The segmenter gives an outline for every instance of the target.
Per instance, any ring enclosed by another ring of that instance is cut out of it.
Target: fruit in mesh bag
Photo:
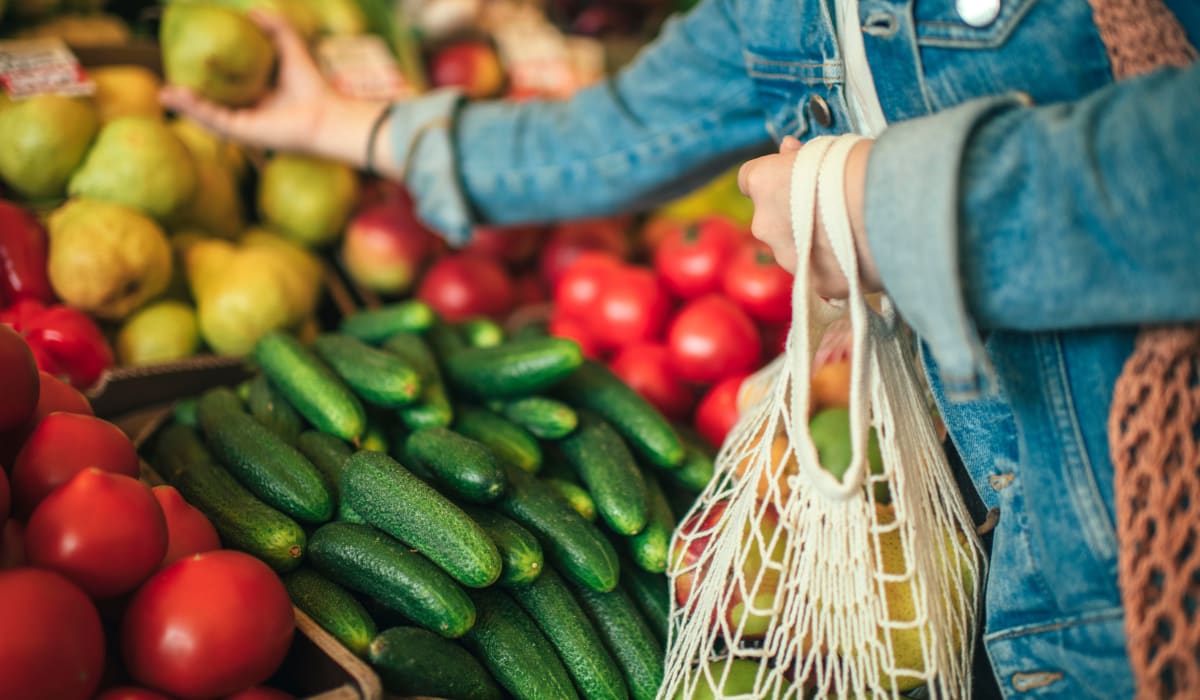
[[[726,658],[707,664],[707,673],[701,677],[696,687],[688,694],[682,688],[675,694],[675,700],[715,700],[719,698],[738,696],[756,692],[755,684],[763,662],[754,659]],[[781,680],[781,687],[768,686],[777,692],[779,697],[785,697],[790,690],[791,683]]]
[[[754,516],[744,526],[742,536],[740,576],[728,576],[726,590],[720,597],[720,614],[731,632],[741,629],[741,639],[755,639],[764,636],[769,626],[775,605],[786,541],[783,536],[775,536],[780,527],[779,513],[773,505],[759,501],[755,505]],[[684,607],[696,604],[689,601],[696,587],[705,584],[705,577],[709,574],[708,565],[709,550],[720,542],[722,530],[732,521],[723,519],[730,501],[724,500],[712,504],[707,510],[695,514],[680,526],[672,554],[676,603]]]

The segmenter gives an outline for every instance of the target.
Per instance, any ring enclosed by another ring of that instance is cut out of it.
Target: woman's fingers
[[[168,109],[185,115],[197,122],[222,135],[228,136],[234,124],[234,112],[217,104],[200,98],[186,88],[168,85],[161,89],[159,95],[161,104]]]

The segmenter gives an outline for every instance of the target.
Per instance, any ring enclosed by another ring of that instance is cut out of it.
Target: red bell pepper
[[[47,233],[39,221],[30,211],[9,202],[0,200],[0,302],[10,304],[27,299],[50,303],[56,299],[47,274]]]
[[[113,351],[97,325],[88,315],[76,309],[63,305],[46,306],[40,302],[26,299],[0,312],[0,322],[8,324],[23,336],[32,350],[39,368],[53,375],[66,377],[75,388],[86,389],[95,383],[105,369],[113,365]]]

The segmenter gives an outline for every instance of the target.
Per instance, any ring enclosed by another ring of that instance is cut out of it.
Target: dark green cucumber
[[[528,472],[535,473],[540,469],[542,462],[542,451],[536,439],[525,430],[502,416],[487,409],[469,405],[459,404],[456,408],[453,426],[456,432],[480,442],[487,446],[500,458]]]
[[[341,333],[372,344],[381,343],[396,334],[402,332],[419,333],[425,331],[434,323],[436,316],[432,309],[422,301],[410,300],[377,309],[359,312],[345,319],[338,329]]]
[[[197,399],[193,398],[186,398],[178,401],[175,405],[173,411],[173,417],[176,422],[191,428],[196,428],[198,424],[196,413],[197,403]]]
[[[677,429],[685,447],[685,457],[681,466],[663,472],[672,483],[694,494],[702,492],[713,478],[715,472],[713,451],[701,437],[688,429],[680,427]]]
[[[375,348],[353,337],[337,334],[324,334],[317,337],[313,344],[313,349],[354,392],[367,403],[386,408],[396,408],[413,403],[419,395],[420,385],[417,371],[393,353]]]
[[[340,501],[340,476],[346,462],[354,452],[344,441],[331,435],[317,431],[304,431],[296,439],[296,447],[318,470],[322,475],[327,487],[334,499]]]
[[[673,468],[682,464],[685,455],[683,444],[672,426],[660,412],[601,363],[589,360],[560,384],[556,392],[573,406],[591,409],[608,420],[629,443],[636,452],[658,467]]]
[[[577,512],[589,522],[594,522],[596,518],[596,510],[595,503],[591,495],[578,483],[564,479],[551,478],[541,480]]]
[[[579,697],[563,664],[553,647],[530,617],[510,597],[500,590],[493,588],[471,592],[477,611],[475,626],[464,635],[462,641],[487,668],[495,679],[517,700],[568,700]]]
[[[426,557],[370,526],[344,522],[332,522],[318,528],[309,541],[309,560],[317,570],[332,580],[350,589],[369,596],[402,614],[414,623],[446,637],[455,638],[464,634],[475,622],[476,615],[474,605],[463,589]]]
[[[414,404],[399,409],[399,413],[404,424],[411,429],[426,427],[445,427],[450,425],[453,417],[452,409],[436,359],[421,336],[414,333],[398,333],[388,338],[384,345],[386,350],[397,355],[417,372],[421,388],[418,398]]]
[[[304,428],[303,418],[296,411],[270,384],[266,376],[259,373],[250,383],[246,404],[252,417],[290,444],[294,445],[300,433]]]
[[[384,630],[370,644],[368,657],[372,667],[379,675],[386,690],[405,697],[422,697],[453,698],[457,700],[502,700],[501,690],[481,663],[460,645],[421,628],[402,626]]]
[[[621,669],[634,700],[654,700],[664,675],[665,652],[649,625],[642,617],[627,594],[621,588],[608,592],[599,592],[577,586],[574,591],[580,603],[598,630],[605,644],[616,660]]]
[[[345,589],[313,570],[303,567],[284,576],[282,580],[294,605],[308,615],[322,628],[358,656],[364,656],[377,632],[375,623],[361,604]]]
[[[411,433],[407,438],[404,452],[408,462],[433,475],[435,481],[453,495],[477,503],[489,503],[500,497],[505,488],[505,475],[495,454],[484,444],[445,428],[422,428]]]
[[[665,575],[648,572],[635,565],[623,567],[621,584],[660,642],[665,644],[668,638],[670,611],[670,583]]]
[[[472,506],[464,506],[464,511],[483,528],[496,545],[501,555],[503,562],[502,573],[496,584],[516,584],[527,583],[537,578],[544,569],[544,559],[542,547],[535,536],[529,531],[511,519],[491,509]]]
[[[623,700],[628,698],[628,691],[619,667],[602,642],[598,632],[567,586],[552,568],[548,568],[539,578],[530,583],[509,587],[508,591],[521,607],[527,612],[556,650],[581,695],[588,700]]]
[[[546,337],[505,343],[494,347],[472,348],[463,350],[445,359],[446,377],[454,386],[467,393],[484,398],[515,398],[541,392],[558,383],[577,369],[583,361],[582,351],[574,341],[560,338]]]
[[[389,430],[385,422],[388,417],[369,413],[368,418],[367,428],[362,437],[360,449],[377,452],[388,453],[390,447]]]
[[[612,530],[622,535],[634,535],[646,526],[649,516],[645,479],[633,456],[620,436],[609,423],[598,415],[589,411],[580,411],[580,425],[575,431],[556,443],[559,450],[578,475],[583,485],[594,500],[597,513]]]
[[[531,396],[503,403],[501,409],[505,417],[524,428],[539,439],[559,439],[569,434],[576,428],[578,421],[576,412],[569,405],[551,398],[539,396]]]
[[[355,511],[345,500],[340,500],[335,518],[338,521],[360,524],[369,524],[364,518]]]
[[[471,347],[492,347],[502,344],[505,340],[505,334],[502,326],[495,321],[485,317],[477,317],[463,321],[459,326],[461,333]]]
[[[439,320],[425,332],[424,336],[439,362],[443,364],[448,357],[469,347],[465,338],[461,333],[459,327],[445,321]]]
[[[198,405],[198,419],[209,447],[220,462],[253,493],[269,505],[296,519],[309,523],[322,523],[333,516],[334,502],[320,472],[299,451],[245,412],[235,394],[226,387],[208,390],[201,398]]]
[[[299,566],[306,547],[306,536],[300,524],[257,499],[217,463],[194,430],[181,424],[174,424],[164,429],[156,441],[153,462],[163,477],[181,493],[188,502],[203,512],[215,527],[224,546],[246,552],[266,563],[278,572],[287,572]]]
[[[484,530],[451,501],[385,454],[363,451],[351,457],[342,473],[341,489],[343,497],[350,507],[368,522],[421,552],[466,587],[481,587],[492,584],[500,575],[503,562],[495,545]]]
[[[672,534],[676,525],[676,520],[664,493],[658,483],[652,475],[644,475],[644,483],[646,487],[649,512],[649,517],[646,527],[640,532],[628,538],[626,543],[631,556],[638,567],[650,572],[660,573],[665,572],[669,557]]]
[[[514,467],[508,467],[508,488],[496,507],[503,513],[532,531],[542,543],[546,557],[560,572],[580,585],[603,591],[611,590],[617,585],[619,573],[618,556],[611,544],[596,526],[584,519],[547,486],[531,476]]]
[[[300,414],[319,430],[332,434],[349,442],[355,442],[367,428],[365,411],[360,401],[335,372],[293,337],[283,332],[276,331],[263,336],[255,347],[254,358],[273,385]]]

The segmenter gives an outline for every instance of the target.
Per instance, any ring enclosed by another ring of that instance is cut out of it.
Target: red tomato
[[[580,253],[589,250],[606,251],[623,260],[629,258],[630,244],[625,232],[629,222],[623,218],[609,219],[596,219],[565,222],[555,228],[544,246],[539,261],[539,267],[543,278],[551,289],[555,288],[560,277]]]
[[[595,339],[588,328],[583,322],[573,318],[561,315],[557,315],[550,319],[547,330],[550,336],[570,339],[578,343],[585,357],[596,359],[600,357],[600,349]]]
[[[640,343],[624,347],[610,362],[610,369],[627,384],[645,398],[667,417],[678,420],[686,418],[695,400],[692,390],[674,373],[667,347],[658,343]]]
[[[0,618],[3,622],[3,632],[0,636],[0,698],[7,700],[86,700],[91,697],[100,681],[104,665],[105,643],[100,617],[93,603],[83,591],[62,576],[53,572],[30,568],[0,572]]]
[[[295,700],[294,696],[285,692],[272,688],[257,686],[228,696],[224,700]]]
[[[514,296],[512,282],[504,268],[495,260],[469,255],[457,254],[444,257],[435,262],[422,279],[417,292],[417,297],[428,304],[447,320],[456,321],[475,316],[499,317],[511,310]]]
[[[654,267],[668,289],[677,296],[684,299],[691,299],[720,289],[722,270],[733,254],[740,235],[732,223],[720,217],[710,217],[694,224],[679,227],[667,236],[656,249],[654,257]]]
[[[9,326],[5,324],[0,324],[0,385],[4,390],[3,401],[0,401],[0,430],[9,430],[23,426],[28,422],[36,407],[39,395],[39,376],[35,359],[31,350],[22,337]]]
[[[535,226],[516,226],[502,227],[480,226],[474,229],[470,240],[461,252],[492,258],[516,265],[527,262],[533,258],[546,234],[543,228]]]
[[[189,504],[174,487],[167,485],[159,485],[151,489],[164,514],[168,541],[166,553],[160,565],[163,568],[184,557],[199,553],[220,549],[221,545],[218,534],[210,521],[201,511]]]
[[[548,296],[541,279],[538,275],[530,273],[513,279],[514,299],[514,308],[518,308],[537,305],[548,301]]]
[[[606,251],[583,251],[566,269],[560,277],[554,291],[554,304],[557,313],[583,320],[588,319],[595,311],[596,300],[606,285],[611,272],[623,267],[622,261]]]
[[[27,562],[24,546],[24,525],[16,519],[9,519],[0,529],[0,571],[25,566]]]
[[[140,688],[126,687],[120,687],[107,690],[94,700],[171,700],[168,697],[156,692]]]
[[[742,383],[749,374],[740,374],[727,377],[713,386],[701,399],[697,407],[694,418],[694,424],[697,431],[703,437],[715,448],[719,449],[728,433],[738,420],[737,395]]]
[[[658,340],[661,335],[662,329],[671,310],[671,298],[656,275],[648,268],[627,266],[610,271],[604,287],[594,303],[594,310],[586,319],[594,335],[601,347],[615,348],[638,342]]]
[[[670,325],[667,340],[674,368],[684,380],[700,383],[713,383],[731,375],[748,372],[759,364],[761,353],[761,342],[757,328],[744,312],[723,296],[710,294],[690,302],[680,310]]]
[[[10,430],[0,432],[0,465],[12,470],[17,455],[32,431],[45,416],[56,411],[86,415],[94,415],[90,405],[85,397],[71,385],[44,371],[39,371],[39,390],[37,404],[30,419],[26,424]]]
[[[295,628],[294,613],[285,588],[274,572],[265,564],[242,552],[220,550],[187,557],[157,573],[140,588],[127,609],[121,635],[123,655],[130,674],[137,682],[179,698],[209,698],[233,693],[265,681],[277,670],[288,652]]]
[[[88,467],[46,497],[34,511],[27,524],[25,542],[30,563],[60,572],[96,598],[109,597],[130,591],[145,580],[160,564],[167,550],[167,532],[165,518],[149,487],[133,478]]]
[[[792,313],[793,276],[777,264],[769,247],[760,241],[750,240],[741,246],[725,270],[722,279],[722,288],[725,294],[755,319],[769,323],[780,323],[790,320]]]
[[[15,512],[21,517],[27,517],[43,498],[85,468],[94,467],[109,472],[134,477],[139,475],[139,462],[136,450],[129,438],[115,425],[93,416],[56,412],[44,417],[31,434],[18,455],[12,473],[12,487]]]

